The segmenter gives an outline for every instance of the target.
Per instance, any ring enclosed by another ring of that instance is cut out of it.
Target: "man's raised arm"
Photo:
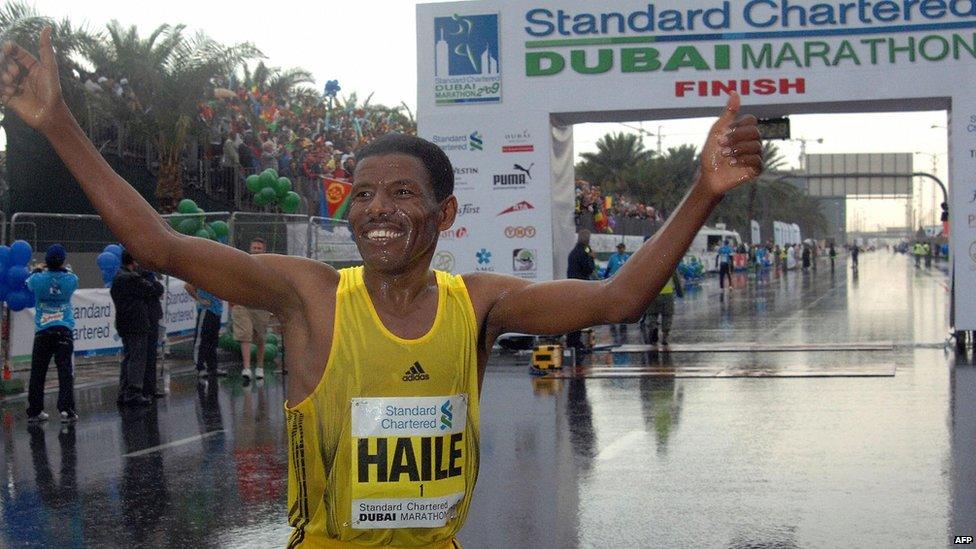
[[[288,269],[277,268],[283,259],[259,259],[228,246],[202,239],[180,235],[123,179],[113,171],[85,135],[63,101],[51,39],[51,27],[46,27],[40,34],[40,60],[12,42],[3,45],[3,58],[0,62],[0,100],[26,123],[43,134],[50,142],[112,232],[144,266],[173,275],[216,293],[231,301],[277,311],[299,306],[299,300],[293,284],[280,272]]]
[[[633,254],[611,279],[602,281],[566,280],[532,283],[510,277],[477,274],[471,277],[472,284],[484,286],[485,291],[476,291],[474,296],[499,296],[488,304],[487,333],[495,335],[506,332],[519,332],[541,334],[560,334],[599,324],[637,321],[672,274],[697,233],[726,192],[759,175],[762,169],[761,143],[756,118],[750,115],[739,117],[740,97],[733,93],[722,115],[712,126],[702,151],[700,175],[681,203],[658,232]]]

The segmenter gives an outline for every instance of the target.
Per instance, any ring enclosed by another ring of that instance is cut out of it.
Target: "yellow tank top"
[[[289,522],[293,529],[287,547],[343,547],[365,545],[444,547],[459,546],[454,538],[466,518],[477,477],[479,462],[479,402],[477,368],[477,324],[472,304],[461,276],[437,271],[438,301],[436,316],[429,333],[409,341],[395,336],[382,324],[364,284],[362,267],[340,270],[332,348],[323,376],[311,395],[293,407],[285,403],[289,458],[288,489]]]

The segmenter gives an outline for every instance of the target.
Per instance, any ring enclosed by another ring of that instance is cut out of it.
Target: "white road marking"
[[[225,431],[222,429],[220,430],[212,431],[199,435],[178,440],[164,444],[125,454],[122,457],[126,458],[131,457],[136,457],[156,452],[161,450],[178,446],[213,436],[217,434],[221,434]]]

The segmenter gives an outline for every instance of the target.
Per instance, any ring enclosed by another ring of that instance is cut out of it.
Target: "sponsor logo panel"
[[[512,253],[512,270],[516,277],[535,279],[537,275],[537,265],[538,261],[536,249],[524,248],[515,248]]]
[[[530,202],[524,200],[506,208],[497,214],[496,217],[503,215],[524,211],[529,210],[536,209]]]
[[[527,129],[519,131],[506,133],[503,137],[504,141],[502,148],[502,153],[527,153],[534,152],[534,146],[531,134]]]
[[[536,236],[536,228],[533,226],[507,226],[504,231],[505,237],[510,239],[515,238],[532,238]]]
[[[498,14],[486,14],[461,16],[456,14],[449,17],[434,17],[434,96],[437,105],[454,105],[476,103],[497,103],[501,101],[501,74]]]
[[[455,257],[451,252],[445,251],[440,251],[435,253],[432,262],[432,267],[437,270],[453,272],[456,264]]]
[[[469,232],[466,226],[459,227],[453,228],[440,232],[440,240],[450,241],[463,239],[469,236]]]

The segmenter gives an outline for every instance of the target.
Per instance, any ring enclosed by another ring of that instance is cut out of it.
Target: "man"
[[[616,252],[609,257],[607,266],[603,278],[609,278],[613,276],[632,254],[626,252],[626,245],[622,242],[616,245]]]
[[[194,345],[194,360],[199,377],[220,375],[217,358],[217,349],[223,305],[222,300],[209,292],[200,288],[196,288],[191,283],[185,283],[186,292],[196,301],[197,316]]]
[[[718,250],[716,258],[716,262],[719,268],[720,288],[724,290],[726,287],[725,282],[728,281],[728,288],[731,289],[732,283],[731,272],[732,274],[732,255],[734,252],[729,240],[725,240],[723,244]]]
[[[669,339],[674,313],[675,293],[679,298],[684,296],[680,279],[676,270],[654,300],[640,321],[642,333],[646,344],[656,346],[659,340],[659,329],[660,331],[660,343],[663,348],[669,347]]]
[[[66,252],[60,244],[52,244],[45,253],[45,270],[32,274],[26,281],[28,289],[33,293],[35,301],[35,330],[29,384],[27,416],[29,424],[47,420],[50,416],[44,412],[44,383],[52,355],[57,368],[59,389],[57,405],[62,422],[69,423],[77,420],[73,390],[73,336],[74,322],[71,298],[78,285],[78,277],[65,268]]]
[[[858,261],[860,250],[859,245],[855,243],[851,248],[850,251],[852,263],[852,269],[857,270],[859,265]]]
[[[262,380],[264,376],[263,365],[266,337],[270,320],[270,312],[235,304],[231,308],[233,332],[235,340],[240,344],[242,355],[242,375],[245,380],[250,380],[252,376]],[[249,242],[249,254],[266,254],[266,243],[261,237],[255,237]],[[255,367],[252,375],[250,349],[252,340],[256,346]]]
[[[130,252],[127,246],[121,257],[122,266],[113,280],[110,292],[116,312],[116,328],[123,345],[123,359],[121,363],[119,389],[117,404],[125,406],[150,404],[152,395],[146,393],[148,389],[146,381],[149,342],[156,339],[155,334],[150,334],[151,322],[150,317],[149,300],[155,297],[157,301],[162,292],[162,285],[157,282],[158,289],[139,271],[140,266]]]
[[[762,172],[761,146],[755,116],[738,117],[739,97],[733,94],[702,149],[700,176],[663,226],[609,281],[565,280],[538,283],[495,273],[450,274],[429,269],[440,232],[451,227],[457,214],[452,167],[444,152],[430,142],[406,135],[387,135],[358,151],[348,223],[365,266],[340,271],[309,259],[268,254],[248,254],[209,240],[177,234],[100,156],[71,115],[61,97],[49,27],[41,32],[39,61],[13,43],[5,44],[0,95],[5,107],[46,136],[112,231],[148,266],[204,288],[229,301],[274,312],[282,320],[288,372],[286,412],[289,455],[289,523],[294,527],[288,546],[377,545],[453,547],[470,507],[479,461],[479,395],[485,368],[494,340],[506,331],[539,334],[565,333],[600,324],[637,321],[672,274],[687,247],[725,193]]]
[[[147,398],[160,398],[166,396],[165,391],[157,388],[157,363],[159,347],[160,325],[163,315],[161,300],[165,290],[155,272],[140,269],[139,274],[152,285],[153,291],[146,301],[149,323],[149,329],[147,336],[146,368],[144,372],[143,393]]]
[[[616,252],[609,257],[607,266],[604,272],[604,279],[612,277],[632,254],[626,253],[626,248],[625,243],[621,242],[616,245]],[[611,335],[615,343],[623,343],[627,333],[627,324],[610,324]]]
[[[589,230],[583,229],[578,232],[578,239],[577,243],[568,256],[567,279],[590,280],[595,269],[594,253],[589,246],[589,242],[591,234]],[[579,353],[588,351],[581,341],[581,330],[574,330],[567,334],[566,339],[567,347],[571,347]]]
[[[835,262],[837,255],[837,253],[833,242],[831,241],[829,244],[829,250],[828,254],[830,259],[831,267],[831,271],[833,274],[835,266]]]

